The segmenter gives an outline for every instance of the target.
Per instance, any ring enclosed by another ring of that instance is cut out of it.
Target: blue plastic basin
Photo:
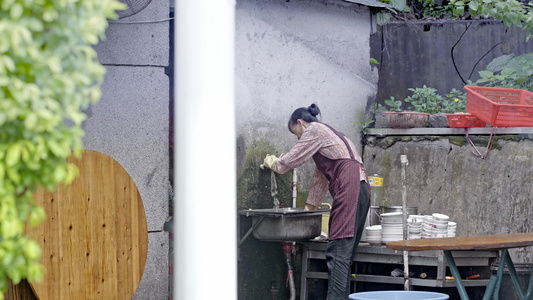
[[[373,292],[364,292],[356,293],[349,295],[349,300],[445,300],[450,299],[448,295],[442,293],[419,291],[377,291]]]

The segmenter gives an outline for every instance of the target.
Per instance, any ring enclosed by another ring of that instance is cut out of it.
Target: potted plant
[[[385,100],[385,104],[391,108],[390,111],[384,112],[386,118],[389,124],[392,128],[404,128],[425,127],[426,123],[430,114],[413,111],[405,111],[401,109],[402,102],[391,97],[390,99]]]
[[[425,127],[429,124],[432,127],[447,127],[450,122],[457,128],[455,120],[465,121],[467,118],[470,124],[478,119],[473,116],[466,113],[466,93],[455,89],[444,95],[438,94],[436,89],[424,85],[422,88],[408,88],[414,94],[409,96],[402,101],[391,98],[384,101],[385,107],[378,104],[378,110],[384,111],[389,124],[393,128],[404,128]],[[406,105],[407,109],[403,109]],[[463,123],[460,124],[464,128]]]

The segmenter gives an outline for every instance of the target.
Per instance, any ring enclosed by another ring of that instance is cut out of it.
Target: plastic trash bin
[[[349,295],[349,300],[413,300],[445,300],[450,299],[448,295],[441,293],[434,292],[416,291],[404,291],[401,290],[397,291],[384,291],[364,292],[356,293]]]

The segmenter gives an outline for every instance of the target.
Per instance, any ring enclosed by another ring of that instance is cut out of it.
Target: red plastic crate
[[[460,128],[481,127],[486,127],[486,122],[485,122],[474,116],[470,114],[466,113],[462,114],[448,114],[446,115],[448,120],[449,126],[452,128]]]
[[[505,88],[482,87],[472,86],[465,86],[467,93],[467,111],[483,121],[493,126],[506,127],[533,127],[533,93],[526,90]]]

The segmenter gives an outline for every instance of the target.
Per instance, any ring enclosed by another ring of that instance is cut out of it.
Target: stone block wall
[[[370,137],[364,147],[364,160],[366,169],[371,173],[377,173],[384,177],[384,189],[378,205],[402,205],[402,187],[400,155],[406,155],[409,162],[406,171],[407,206],[417,206],[419,214],[443,213],[450,216],[451,220],[457,222],[457,236],[489,234],[533,232],[533,207],[531,199],[533,192],[533,160],[533,129],[531,134],[521,135],[498,135],[494,137],[493,148],[484,160],[472,153],[473,149],[464,136],[404,136]],[[511,255],[516,262],[533,263],[533,249],[527,247],[511,250]],[[489,135],[476,135],[471,137],[479,151],[484,154]]]
[[[149,243],[148,248],[148,255],[143,276],[133,299],[169,299],[169,234],[162,229],[169,213],[169,195],[170,191],[169,172],[169,119],[170,83],[166,70],[169,66],[170,44],[170,25],[168,20],[170,8],[168,1],[152,1],[147,7],[135,15],[112,22],[106,32],[106,39],[96,46],[99,61],[105,66],[107,72],[103,83],[101,100],[87,110],[88,120],[82,125],[86,132],[83,142],[86,149],[98,151],[107,154],[123,166],[135,183],[142,197],[147,219]]]

